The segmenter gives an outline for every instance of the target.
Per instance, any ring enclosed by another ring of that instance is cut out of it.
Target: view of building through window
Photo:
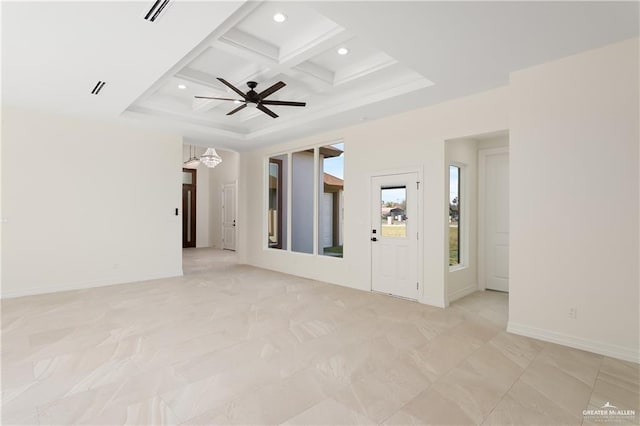
[[[408,218],[406,212],[406,186],[389,187],[381,188],[381,233],[382,237],[402,238],[406,238],[407,234],[407,222]]]
[[[268,210],[267,214],[268,240],[268,247],[278,249],[287,249],[287,171],[288,159],[286,154],[281,156],[270,158],[268,166]]]
[[[344,211],[344,143],[337,143],[289,153],[269,158],[268,167],[268,205],[267,220],[268,248],[288,250],[287,241],[291,244],[290,250],[295,252],[343,258]],[[314,212],[317,208],[317,237],[314,243]],[[314,200],[314,194],[317,187],[318,198]],[[289,163],[292,170],[288,174]],[[316,179],[315,170],[319,171]],[[317,249],[313,250],[315,242]],[[286,216],[289,211],[290,219]]]
[[[344,201],[344,143],[319,147],[320,170],[322,175],[321,183],[319,187],[318,214],[318,240],[319,245],[318,254],[335,257],[343,257],[343,233],[344,211],[343,207]]]

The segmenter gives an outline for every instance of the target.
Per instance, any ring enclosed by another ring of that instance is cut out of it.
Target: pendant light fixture
[[[189,159],[183,163],[183,167],[185,168],[189,168],[193,169],[198,167],[200,161],[199,160],[194,154],[192,145],[189,146],[189,151],[190,155]]]
[[[214,148],[207,148],[206,152],[200,157],[199,161],[203,164],[210,168],[214,168],[223,161],[220,156],[219,156]]]

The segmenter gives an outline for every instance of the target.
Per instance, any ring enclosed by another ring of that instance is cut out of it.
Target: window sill
[[[455,272],[463,270],[468,268],[468,266],[463,264],[459,264],[457,265],[453,265],[449,267],[449,272]]]

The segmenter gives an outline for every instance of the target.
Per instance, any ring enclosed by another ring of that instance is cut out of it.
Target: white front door
[[[484,255],[485,287],[489,289],[508,292],[509,286],[509,157],[508,150],[501,150],[488,152],[480,157],[485,159],[481,165],[484,169],[481,173],[484,179],[483,185],[483,211],[483,222],[485,239],[484,244]]]
[[[407,173],[372,177],[372,223],[371,232],[372,290],[383,293],[413,299],[418,299],[418,226],[419,221],[417,184],[418,180],[418,173]]]
[[[230,250],[236,250],[236,183],[230,183],[228,184],[224,184],[223,189],[222,217],[223,219],[223,249]]]

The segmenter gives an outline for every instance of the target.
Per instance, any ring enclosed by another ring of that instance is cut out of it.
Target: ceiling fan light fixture
[[[279,12],[273,15],[273,20],[277,23],[282,23],[286,21],[287,20],[287,16],[283,13]]]
[[[348,54],[349,53],[349,49],[345,47],[341,47],[337,49],[337,52],[338,54],[343,56]]]
[[[210,168],[214,168],[223,161],[220,156],[219,156],[214,148],[207,148],[206,152],[200,157],[199,161],[203,164]]]
[[[240,104],[243,102],[239,100],[234,100],[233,103],[236,104]]]

